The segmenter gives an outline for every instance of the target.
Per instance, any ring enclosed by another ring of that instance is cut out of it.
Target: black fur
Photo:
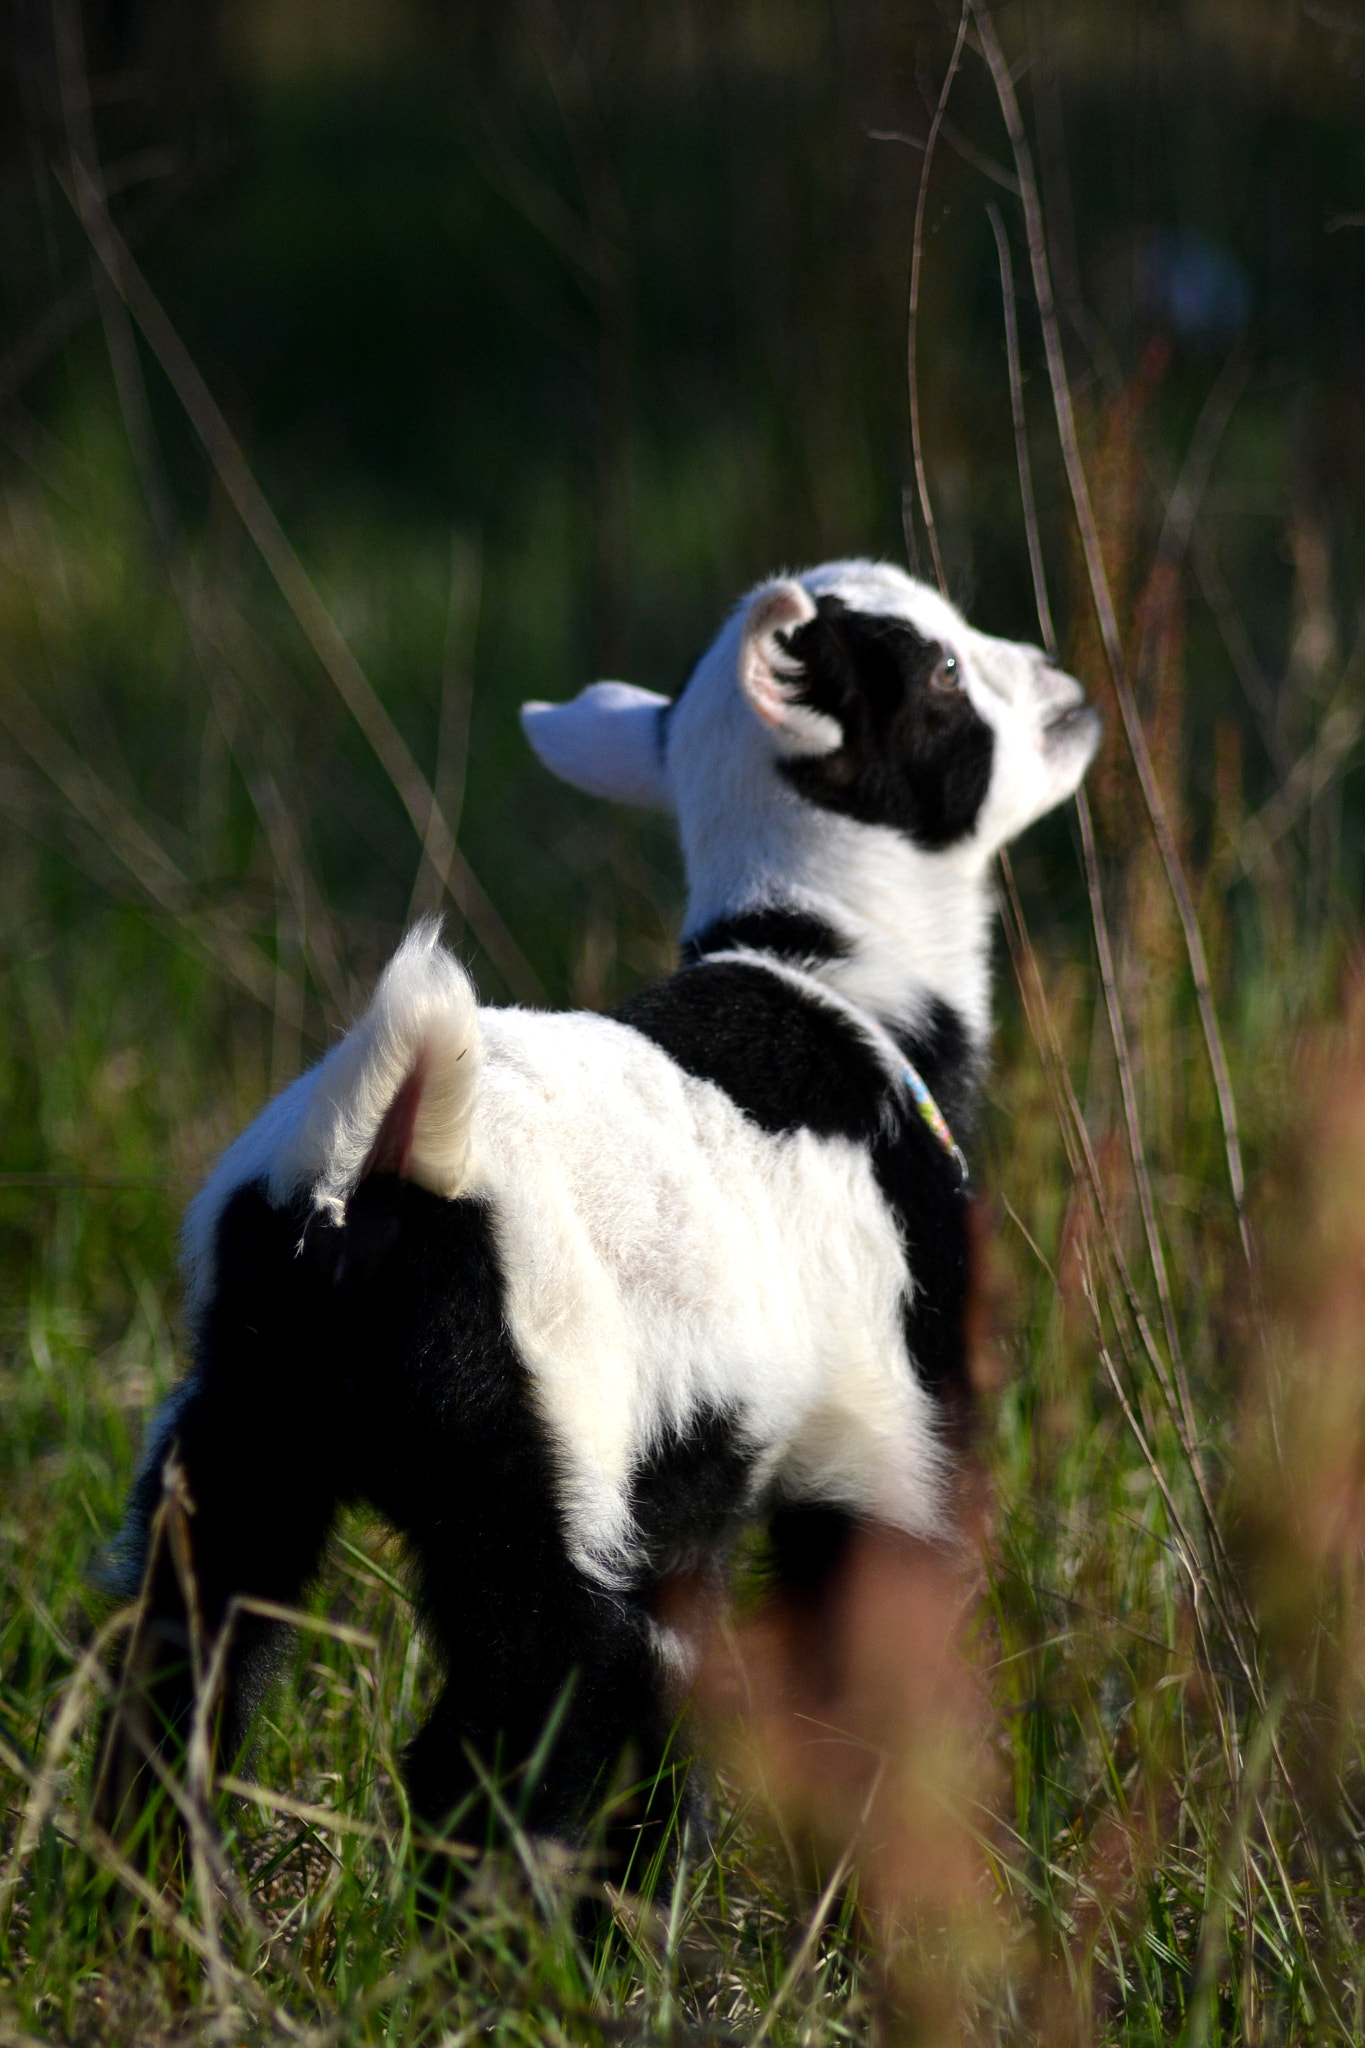
[[[763,1130],[776,1134],[807,1128],[820,1137],[850,1136],[867,1142],[877,1129],[886,1088],[884,1071],[854,1023],[829,1007],[817,1004],[759,963],[716,962],[683,969],[666,982],[639,992],[617,1007],[615,1017],[650,1038],[691,1076],[716,1082]]]
[[[660,1583],[677,1570],[715,1571],[751,1507],[753,1454],[729,1412],[708,1410],[652,1450],[635,1472],[631,1500],[647,1564],[633,1588],[605,1593],[567,1558],[551,1449],[503,1316],[503,1281],[489,1212],[474,1200],[444,1201],[388,1173],[362,1181],[339,1228],[300,1205],[275,1210],[257,1184],[238,1189],[218,1222],[215,1285],[174,1429],[193,1511],[188,1523],[200,1624],[211,1638],[236,1593],[296,1606],[313,1578],[338,1507],[367,1501],[410,1541],[418,1604],[449,1681],[405,1759],[413,1808],[427,1825],[481,1836],[491,1813],[469,1751],[506,1778],[529,1826],[571,1836],[626,1750],[645,1779],[665,1762],[670,1734],[650,1622]],[[868,1145],[879,1182],[897,1218],[916,1283],[905,1332],[916,1371],[950,1411],[965,1405],[966,1203],[956,1170],[850,1021],[757,963],[688,966],[617,1011],[691,1074],[719,1084],[764,1130],[848,1137]],[[164,1550],[151,1579],[152,1709],[161,1722],[184,1732],[191,1706],[184,1595]],[[773,1522],[774,1569],[798,1599],[816,1595],[836,1567],[851,1523],[845,1512],[777,1502]],[[237,1620],[222,1747],[229,1756],[242,1742],[279,1658],[283,1631],[255,1617]],[[935,1092],[965,1115],[976,1079],[960,1025],[941,1005],[906,1048]],[[517,1776],[558,1711],[558,1734],[532,1785]],[[162,1481],[148,1471],[132,1519],[150,1523]],[[136,1765],[111,1774],[105,1819],[137,1778]],[[661,1823],[648,1812],[627,1817],[633,1840]],[[785,933],[807,953],[810,936],[794,918]]]
[[[811,913],[788,906],[772,905],[738,914],[713,923],[684,942],[680,955],[684,965],[695,965],[707,954],[741,947],[768,953],[796,965],[835,961],[849,956],[850,944],[825,921]]]
[[[686,1432],[673,1433],[653,1448],[632,1477],[631,1509],[645,1551],[657,1575],[703,1569],[728,1549],[748,1511],[754,1454],[739,1430],[734,1413],[705,1408],[693,1417]]]
[[[961,1017],[949,1004],[937,997],[929,999],[926,1015],[913,1032],[894,1034],[937,1102],[957,1140],[965,1144],[975,1130],[986,1063],[969,1038]]]
[[[615,1016],[655,1042],[690,1075],[717,1083],[762,1129],[777,1134],[805,1128],[822,1137],[843,1136],[870,1146],[876,1177],[900,1228],[916,1290],[905,1312],[906,1344],[924,1385],[963,1416],[970,1407],[964,1328],[969,1275],[965,1193],[958,1169],[905,1096],[894,1090],[885,1069],[853,1022],[758,963],[702,962],[618,1005]],[[960,1020],[946,1004],[935,1001],[925,1027],[898,1037],[961,1141],[975,1121],[979,1066]]]
[[[297,1606],[315,1575],[338,1508],[366,1501],[409,1541],[418,1607],[445,1665],[447,1684],[405,1757],[413,1809],[430,1829],[453,1823],[466,1840],[492,1824],[477,1758],[502,1777],[530,1827],[572,1837],[626,1753],[647,1780],[668,1758],[670,1710],[661,1680],[653,1613],[673,1573],[718,1573],[753,1502],[755,1452],[730,1411],[710,1409],[648,1451],[632,1477],[631,1504],[644,1562],[633,1585],[605,1592],[569,1559],[553,1451],[504,1315],[505,1290],[491,1213],[475,1200],[446,1201],[379,1171],[362,1180],[339,1227],[300,1203],[275,1210],[258,1184],[236,1190],[216,1227],[216,1280],[172,1426],[192,1508],[187,1522],[199,1623],[211,1638],[238,1594]],[[763,1131],[847,1138],[865,1147],[900,1232],[915,1290],[904,1311],[908,1356],[948,1423],[970,1414],[964,1327],[968,1290],[967,1195],[957,1170],[853,1020],[763,965],[703,958],[734,947],[806,968],[847,956],[848,943],[818,916],[780,903],[722,919],[688,941],[679,971],[615,1012],[692,1076],[717,1084]],[[900,620],[865,615],[822,597],[815,618],[789,635],[806,702],[840,720],[845,742],[832,755],[782,764],[804,798],[939,850],[972,831],[990,780],[994,737],[961,691],[942,686],[941,649]],[[188,1615],[180,1577],[164,1544],[152,1568],[144,1663],[151,1718],[183,1736],[192,1707]],[[854,1523],[845,1509],[769,1501],[775,1577],[814,1613],[831,1585]],[[977,1059],[960,1018],[940,1002],[901,1042],[962,1141],[972,1126],[979,1086]],[[230,1755],[242,1742],[283,1646],[279,1625],[244,1615],[236,1623],[221,1747]],[[113,1731],[101,1813],[108,1825],[145,1780],[144,1766]],[[163,1482],[159,1466],[138,1481],[128,1518],[133,1531],[151,1526]],[[628,1818],[635,1842],[665,1816],[643,1807]]]
[[[858,1524],[848,1510],[832,1505],[805,1503],[779,1503],[769,1520],[769,1555],[774,1581],[796,1607],[818,1612],[828,1597]]]
[[[412,1544],[418,1605],[448,1670],[448,1684],[405,1759],[416,1814],[432,1829],[454,1816],[464,1839],[489,1822],[480,1778],[466,1751],[514,1778],[559,1709],[559,1735],[534,1784],[515,1783],[509,1795],[531,1827],[568,1835],[589,1809],[628,1745],[646,1778],[661,1766],[669,1736],[650,1641],[647,1586],[631,1597],[602,1592],[566,1557],[550,1451],[502,1315],[502,1278],[487,1211],[475,1201],[446,1202],[388,1174],[364,1180],[340,1229],[296,1208],[273,1210],[259,1185],[238,1190],[219,1224],[217,1280],[175,1435],[194,1510],[188,1523],[201,1625],[211,1636],[237,1592],[296,1606],[315,1572],[338,1506],[367,1500]],[[151,1688],[155,1715],[183,1733],[191,1704],[184,1599],[168,1555],[161,1557],[151,1585],[151,1628],[162,1647]],[[277,1658],[280,1630],[246,1619],[237,1624],[223,1749],[238,1748]],[[150,1518],[162,1480],[149,1472],[138,1507]],[[124,1796],[131,1773],[114,1770],[108,1804]]]
[[[995,737],[962,690],[936,687],[935,676],[948,649],[919,635],[905,620],[852,610],[833,596],[817,601],[817,616],[788,635],[787,644],[803,669],[796,693],[811,707],[838,720],[844,740],[832,753],[782,762],[782,770],[804,798],[863,822],[894,827],[926,851],[938,851],[971,834],[990,784]]]

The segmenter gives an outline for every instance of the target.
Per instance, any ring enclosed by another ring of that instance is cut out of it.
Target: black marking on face
[[[897,828],[926,851],[939,851],[971,835],[990,786],[995,737],[964,691],[954,649],[919,634],[904,618],[853,611],[837,596],[821,596],[815,616],[783,639],[803,671],[793,687],[801,703],[836,720],[844,735],[842,746],[823,756],[782,760],[780,769],[806,799],[861,822]]]

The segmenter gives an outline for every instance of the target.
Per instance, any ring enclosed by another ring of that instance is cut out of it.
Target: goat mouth
[[[1043,736],[1049,747],[1065,744],[1069,739],[1080,735],[1098,740],[1101,722],[1099,712],[1088,702],[1083,701],[1065,708],[1043,725]]]

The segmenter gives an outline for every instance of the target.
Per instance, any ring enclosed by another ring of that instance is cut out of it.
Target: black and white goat
[[[1098,737],[1079,685],[1033,649],[979,634],[933,592],[894,568],[854,560],[764,585],[741,603],[674,703],[615,682],[595,685],[567,706],[526,705],[527,736],[547,766],[585,790],[674,812],[690,889],[679,970],[608,1015],[479,1009],[470,981],[427,924],[407,937],[355,1029],[234,1143],[188,1211],[184,1254],[194,1362],[154,1420],[117,1554],[124,1590],[137,1589],[171,1448],[188,1484],[195,1589],[203,1628],[217,1630],[236,1595],[296,1604],[316,1570],[340,1503],[368,1501],[409,1540],[420,1608],[445,1664],[445,1691],[406,1755],[415,1811],[440,1824],[477,1786],[470,1752],[510,1769],[530,1759],[556,1706],[562,1719],[524,1804],[532,1827],[571,1834],[628,1745],[644,1773],[662,1756],[686,1658],[659,1601],[670,1574],[717,1568],[746,1520],[768,1518],[777,1577],[798,1588],[821,1578],[860,1517],[929,1537],[949,1528],[953,1417],[965,1399],[966,1186],[957,1140],[969,1133],[988,1035],[993,854],[1077,787]],[[189,1713],[184,1587],[168,1554],[151,1561],[152,1694],[169,1724]],[[243,1733],[273,1661],[275,1625],[245,1612],[235,1622],[227,1740]]]

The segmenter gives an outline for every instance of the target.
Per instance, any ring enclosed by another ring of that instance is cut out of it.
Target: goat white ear
[[[589,794],[647,807],[672,810],[665,773],[663,715],[671,700],[624,682],[602,681],[585,688],[573,701],[558,705],[530,701],[521,707],[522,729],[541,762],[557,776]]]
[[[739,662],[739,684],[752,710],[771,733],[780,751],[789,755],[816,755],[831,752],[843,743],[844,734],[837,720],[800,702],[794,687],[801,674],[801,664],[783,643],[791,633],[817,616],[816,604],[799,581],[784,580],[767,586],[756,595],[746,618]]]

